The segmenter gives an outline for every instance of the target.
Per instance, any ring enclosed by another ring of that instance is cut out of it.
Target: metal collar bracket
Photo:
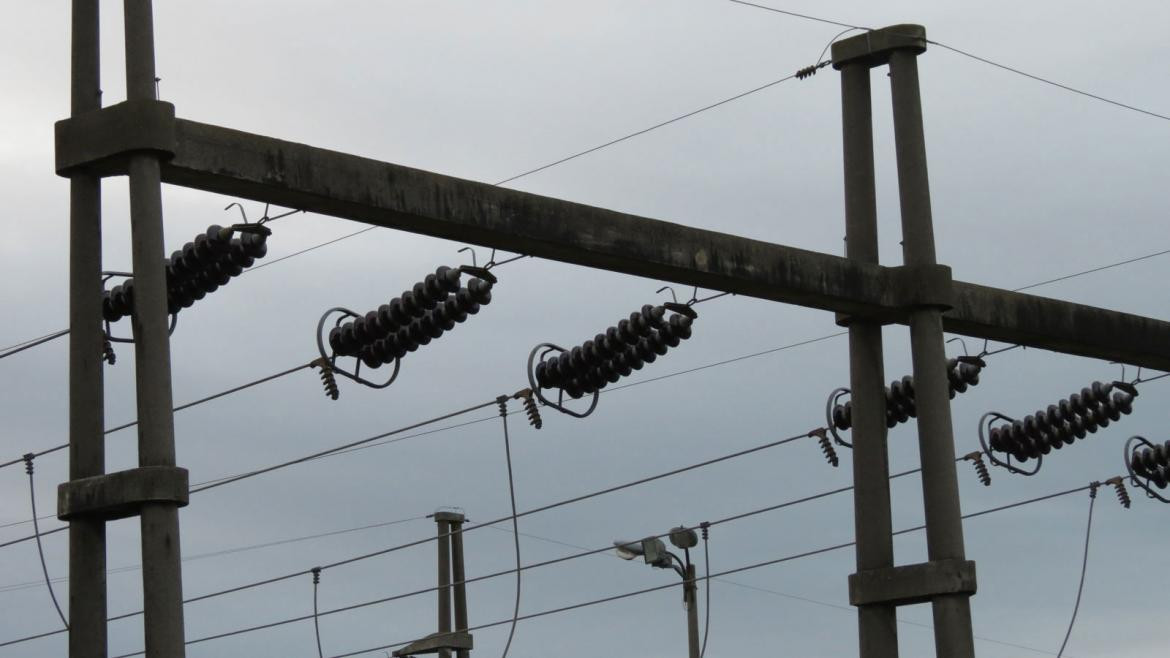
[[[397,658],[421,654],[425,654],[464,650],[468,651],[474,648],[472,635],[465,632],[458,631],[454,632],[446,632],[434,633],[412,643],[393,652],[393,656]]]
[[[55,165],[57,175],[66,177],[81,170],[101,176],[123,175],[127,173],[129,156],[135,153],[148,152],[168,160],[174,156],[177,144],[175,132],[175,110],[173,105],[166,102],[145,100],[131,100],[55,123]]]
[[[63,483],[58,486],[58,518],[64,522],[77,518],[93,518],[109,521],[138,515],[144,503],[170,503],[182,507],[189,503],[189,482],[188,471],[184,468],[165,466],[148,466],[108,474],[78,479]]]
[[[869,30],[862,34],[835,42],[832,47],[831,53],[832,65],[837,70],[850,63],[861,63],[872,68],[887,64],[891,53],[898,50],[911,49],[917,54],[925,52],[927,45],[926,32],[924,26],[913,24],[899,24],[875,30]]]
[[[918,564],[860,571],[849,576],[849,597],[851,605],[857,606],[878,604],[900,606],[927,602],[936,596],[953,594],[974,595],[977,588],[975,562],[963,560],[937,560]]]

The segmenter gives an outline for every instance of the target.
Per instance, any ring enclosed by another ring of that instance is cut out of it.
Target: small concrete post
[[[129,164],[130,209],[135,300],[131,320],[135,340],[139,466],[175,466],[175,456],[169,340],[159,156],[147,152],[132,155]],[[140,518],[143,571],[145,652],[146,658],[181,658],[185,655],[178,508],[177,503],[143,503]],[[156,100],[152,0],[124,0],[127,100]]]
[[[964,560],[965,556],[944,341],[940,308],[927,306],[913,310],[910,317],[911,341],[928,552],[929,560]],[[936,261],[917,63],[917,55],[926,47],[894,49],[889,59],[903,237],[904,263],[909,266],[934,266]],[[949,658],[974,658],[974,651],[969,594],[939,595],[932,600],[937,655]]]
[[[688,644],[689,658],[700,658],[699,618],[696,576],[696,570],[694,564],[687,564],[684,579],[684,602],[687,612],[688,634]]]
[[[882,329],[881,323],[860,318],[849,318],[850,385],[851,389],[856,562],[858,570],[892,567],[894,563],[885,407]],[[852,61],[841,67],[846,233],[846,257],[868,263],[879,263],[871,104],[870,67],[865,62]],[[894,658],[898,655],[896,609],[893,605],[858,606],[859,650],[861,658]]]
[[[76,172],[70,179],[70,272],[69,419],[70,459],[69,474],[70,480],[102,475],[105,471],[101,291],[101,181],[96,175]],[[71,520],[69,526],[69,658],[105,658],[108,650],[107,629],[106,536],[104,519],[90,518]],[[92,0],[72,0],[71,113],[74,117],[100,108],[100,36],[98,3]]]
[[[451,601],[452,597],[451,584],[451,512],[437,512],[434,516],[437,526],[437,552],[438,586],[437,592],[438,600],[437,610],[438,618],[438,632],[442,634],[451,632]],[[442,649],[437,653],[442,658],[450,658],[450,650]]]
[[[462,529],[464,516],[460,514],[449,522],[451,529],[451,546],[452,576],[453,580],[455,631],[460,632],[467,632],[469,624],[467,607]],[[457,658],[469,658],[469,651],[464,648],[456,651]]]

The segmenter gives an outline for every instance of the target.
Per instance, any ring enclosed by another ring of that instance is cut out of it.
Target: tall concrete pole
[[[70,177],[70,301],[69,394],[70,480],[99,475],[105,473],[101,259],[101,179],[91,174],[77,173]],[[69,658],[105,658],[107,651],[106,533],[104,520],[89,517],[71,520],[69,527]],[[72,0],[71,115],[77,116],[100,108],[100,54],[99,5],[95,0]]]
[[[135,294],[132,325],[135,338],[139,466],[175,466],[173,413],[160,172],[157,154],[142,153],[131,156],[129,167],[130,206]],[[185,654],[178,507],[175,503],[145,503],[141,509],[141,533],[144,599],[145,654],[147,658],[182,658]],[[127,100],[156,100],[152,0],[124,0]]]
[[[965,555],[943,334],[940,308],[925,307],[913,310],[910,317],[911,341],[926,527],[928,556],[931,561],[951,559],[964,560]],[[936,260],[917,63],[918,49],[903,48],[890,53],[889,62],[903,235],[903,259],[907,266],[936,265]],[[967,594],[938,595],[932,599],[937,656],[950,658],[974,658],[974,651],[969,599]]]
[[[465,572],[462,530],[463,518],[460,514],[459,520],[453,520],[450,524],[452,532],[451,537],[451,543],[452,577],[454,581],[454,608],[455,632],[467,632],[469,625],[465,583],[466,577]],[[464,648],[456,651],[456,658],[469,658],[469,651]]]
[[[880,323],[853,317],[849,324],[850,381],[851,385],[856,562],[858,571],[892,567],[894,563],[889,481],[882,331]],[[841,67],[847,257],[867,263],[879,263],[869,64],[854,60]],[[875,604],[858,606],[860,658],[895,658],[898,654],[895,606]]]

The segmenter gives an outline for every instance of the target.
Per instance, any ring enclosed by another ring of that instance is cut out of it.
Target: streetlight
[[[698,623],[697,588],[695,566],[690,562],[689,550],[698,544],[698,536],[695,530],[680,526],[672,529],[668,535],[672,545],[683,550],[683,558],[669,551],[662,540],[656,537],[649,537],[639,541],[614,541],[616,555],[625,560],[631,560],[641,556],[646,564],[662,569],[671,568],[682,578],[684,590],[684,606],[687,612],[689,658],[700,658],[700,651]]]

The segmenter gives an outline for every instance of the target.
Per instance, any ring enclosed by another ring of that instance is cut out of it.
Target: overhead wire
[[[502,658],[507,658],[514,636],[518,620],[521,598],[522,572],[522,565],[518,525],[518,520],[513,471],[507,420],[507,396],[500,396],[498,400],[500,416],[502,422],[505,451],[507,466],[507,476],[513,532],[516,572],[515,600],[512,621],[505,646],[502,653]]]
[[[1087,568],[1093,517],[1093,512],[1097,494],[1097,487],[1095,482],[1089,489],[1090,496],[1087,525],[1085,535],[1083,557],[1079,582],[1073,612],[1065,635],[1058,651],[1057,658],[1062,658],[1075,624],[1081,601]]]
[[[41,537],[37,520],[34,475],[34,457],[30,454],[25,456],[26,472],[28,476],[30,503],[32,514],[37,548],[45,584],[53,604],[65,630],[69,630],[69,623],[64,614],[55,594],[47,569]]]

